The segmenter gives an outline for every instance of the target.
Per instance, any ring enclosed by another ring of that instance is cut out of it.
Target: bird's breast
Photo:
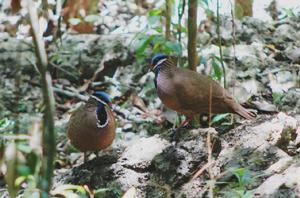
[[[176,111],[180,111],[180,105],[177,99],[176,88],[172,82],[172,80],[168,78],[169,77],[162,73],[160,73],[157,78],[157,89],[158,95],[161,100],[167,107],[172,109]]]

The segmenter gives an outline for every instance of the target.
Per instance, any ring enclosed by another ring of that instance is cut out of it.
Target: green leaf
[[[68,184],[64,184],[59,186],[53,190],[53,194],[64,194],[64,192],[67,192],[71,190],[73,191],[77,191],[78,193],[82,195],[86,195],[87,194],[84,188],[84,187],[78,185]]]
[[[157,33],[162,33],[162,31],[163,31],[161,27],[157,27],[156,29],[155,27],[155,31],[159,32]]]
[[[221,64],[218,64],[215,60],[214,58],[212,64],[212,65],[214,73],[213,72],[213,77],[214,77],[219,81],[221,80],[222,76],[222,71],[220,65]]]
[[[164,45],[166,41],[165,37],[161,35],[153,35],[152,44],[157,44]]]
[[[157,9],[153,9],[151,10],[150,10],[148,14],[150,15],[148,16],[160,16],[161,14],[161,10]]]
[[[26,177],[25,176],[22,176],[18,177],[15,181],[15,186],[20,186],[26,179]]]
[[[176,42],[167,41],[165,44],[165,47],[169,48],[174,54],[179,55],[180,55],[182,51],[181,44],[180,44]]]
[[[227,113],[223,114],[219,114],[214,117],[211,122],[212,123],[216,123],[224,119],[229,115],[230,115],[230,113]]]
[[[161,43],[155,43],[153,47],[153,51],[157,51],[161,50]]]
[[[282,99],[284,95],[282,93],[274,92],[273,94],[272,92],[273,102],[274,104],[279,105],[280,104]]]
[[[17,168],[18,173],[23,176],[28,176],[30,173],[31,172],[29,167],[25,165],[18,165]]]
[[[108,195],[108,193],[112,190],[108,188],[102,188],[95,190],[94,194],[95,196],[96,197],[100,197],[98,198],[103,197],[104,197]]]
[[[251,175],[249,170],[245,168],[234,168],[236,169],[231,169],[231,172],[235,175],[238,180],[238,182],[240,186],[244,186],[249,183],[251,182]]]
[[[0,130],[2,130],[11,125],[12,123],[13,125],[13,121],[11,121],[7,118],[4,118],[0,120]]]
[[[30,148],[31,147],[25,144],[18,144],[17,146],[18,150],[19,150],[24,153],[29,153],[33,150]]]
[[[81,21],[79,18],[71,18],[67,21],[72,25],[77,25],[82,22]]]
[[[98,21],[102,18],[98,15],[87,15],[84,19],[84,21],[91,23],[93,23]]]
[[[144,52],[145,50],[148,46],[152,40],[153,39],[153,35],[152,35],[148,37],[142,37],[138,42],[140,43],[136,44],[139,46],[136,48],[136,53],[139,54],[145,53]]]

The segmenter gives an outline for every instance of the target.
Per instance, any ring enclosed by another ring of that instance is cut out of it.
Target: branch
[[[81,94],[74,92],[73,92],[66,90],[56,87],[53,87],[53,90],[58,93],[65,95],[65,96],[78,98],[78,99],[86,102],[88,100],[88,96],[85,96]]]

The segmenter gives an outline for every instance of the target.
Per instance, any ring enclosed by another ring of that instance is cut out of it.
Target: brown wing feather
[[[229,94],[229,93],[216,82],[208,77],[192,71],[184,69],[176,68],[175,72],[176,72],[177,76],[174,80],[175,85],[177,89],[177,98],[183,109],[194,111],[195,113],[199,113],[203,112],[207,113],[209,111],[210,99],[210,94],[211,92],[211,101],[212,113],[218,113],[233,112],[231,105],[232,103],[236,103],[233,98]],[[210,87],[212,90],[210,92]]]

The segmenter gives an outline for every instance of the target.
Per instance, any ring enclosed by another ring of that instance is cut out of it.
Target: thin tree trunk
[[[37,67],[39,72],[41,76],[41,84],[43,96],[43,100],[45,107],[43,119],[43,155],[46,156],[43,160],[42,165],[42,178],[39,184],[40,188],[45,191],[49,192],[52,183],[52,179],[54,166],[55,150],[56,150],[55,145],[54,119],[55,109],[55,103],[52,86],[52,79],[50,74],[47,69],[48,65],[48,61],[44,41],[42,35],[39,28],[37,11],[32,0],[28,0],[27,2],[30,19],[31,26],[32,30],[32,35],[36,50],[36,54],[38,58],[38,62]]]
[[[165,30],[165,36],[166,40],[170,40],[171,36],[171,24],[172,8],[172,0],[166,0],[165,4],[166,6],[165,15],[166,19]]]
[[[253,0],[235,0],[235,17],[238,19],[240,19],[244,17],[245,16],[253,16],[253,9],[252,11],[253,4]]]
[[[220,20],[219,5],[219,0],[217,0],[217,27],[218,43],[220,59],[220,62],[222,67],[224,83],[224,88],[227,88],[226,75],[226,71],[223,59],[222,44],[221,34],[220,29],[221,24]]]
[[[184,0],[179,0],[179,4],[177,10],[178,8],[178,27],[179,25],[177,32],[178,37],[177,38],[178,43],[181,44],[182,32],[182,25],[181,23],[185,9],[186,1]],[[178,67],[178,64],[181,65],[182,49],[181,52],[179,56],[178,55],[177,65]]]
[[[197,55],[196,47],[197,41],[197,0],[189,0],[188,5],[188,57],[189,69],[196,71],[194,70],[196,70],[197,62],[198,62]]]

